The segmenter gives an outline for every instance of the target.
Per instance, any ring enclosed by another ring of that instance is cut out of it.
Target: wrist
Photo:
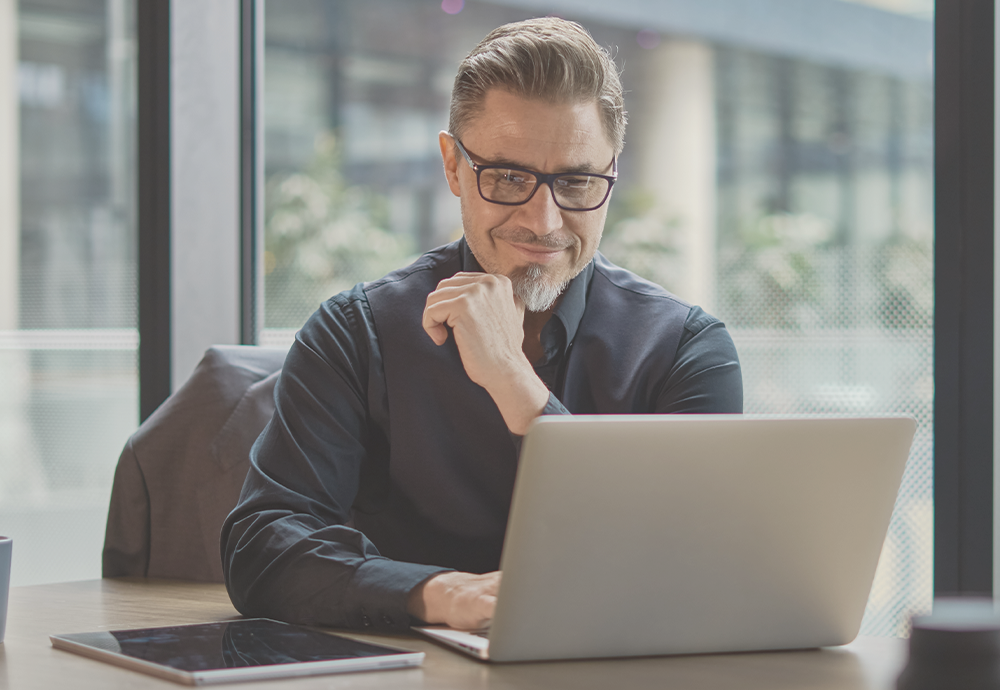
[[[499,377],[494,385],[487,387],[487,391],[492,397],[511,432],[523,436],[534,419],[541,415],[549,399],[549,390],[536,374],[525,357],[523,364],[513,368]]]
[[[425,580],[411,590],[408,596],[406,607],[407,613],[425,622],[431,622],[429,619],[429,608],[428,601],[438,583],[433,582],[438,579],[445,573],[438,573]],[[430,586],[431,592],[427,591]]]

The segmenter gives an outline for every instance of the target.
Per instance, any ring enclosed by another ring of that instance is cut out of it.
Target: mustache
[[[540,237],[529,230],[522,228],[494,228],[490,234],[496,239],[500,239],[506,242],[527,245],[531,245],[546,249],[565,249],[576,245],[573,236],[558,235],[554,232]]]

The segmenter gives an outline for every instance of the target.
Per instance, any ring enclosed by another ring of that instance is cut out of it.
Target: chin
[[[555,275],[546,266],[538,264],[527,264],[516,268],[506,275],[512,282],[513,291],[524,304],[527,311],[537,313],[548,311],[565,290],[570,280],[565,271],[561,271]]]

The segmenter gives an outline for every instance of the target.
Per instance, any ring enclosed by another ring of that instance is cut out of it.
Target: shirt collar
[[[564,347],[572,342],[584,315],[589,287],[594,271],[594,262],[592,259],[583,270],[574,278],[570,282],[563,294],[562,298],[553,313],[553,317],[558,318],[564,328],[566,336]],[[468,245],[464,235],[460,241],[462,270],[468,272],[484,272]]]
[[[566,289],[560,302],[554,311],[553,316],[559,319],[565,328],[567,345],[573,341],[585,311],[587,295],[594,270],[594,263],[593,258],[580,273],[572,279]]]

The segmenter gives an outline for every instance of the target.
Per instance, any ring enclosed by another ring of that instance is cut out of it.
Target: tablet
[[[424,657],[422,653],[363,642],[309,628],[266,619],[244,619],[189,625],[57,635],[49,636],[54,647],[187,685],[198,685],[358,671],[409,668],[421,665]]]

